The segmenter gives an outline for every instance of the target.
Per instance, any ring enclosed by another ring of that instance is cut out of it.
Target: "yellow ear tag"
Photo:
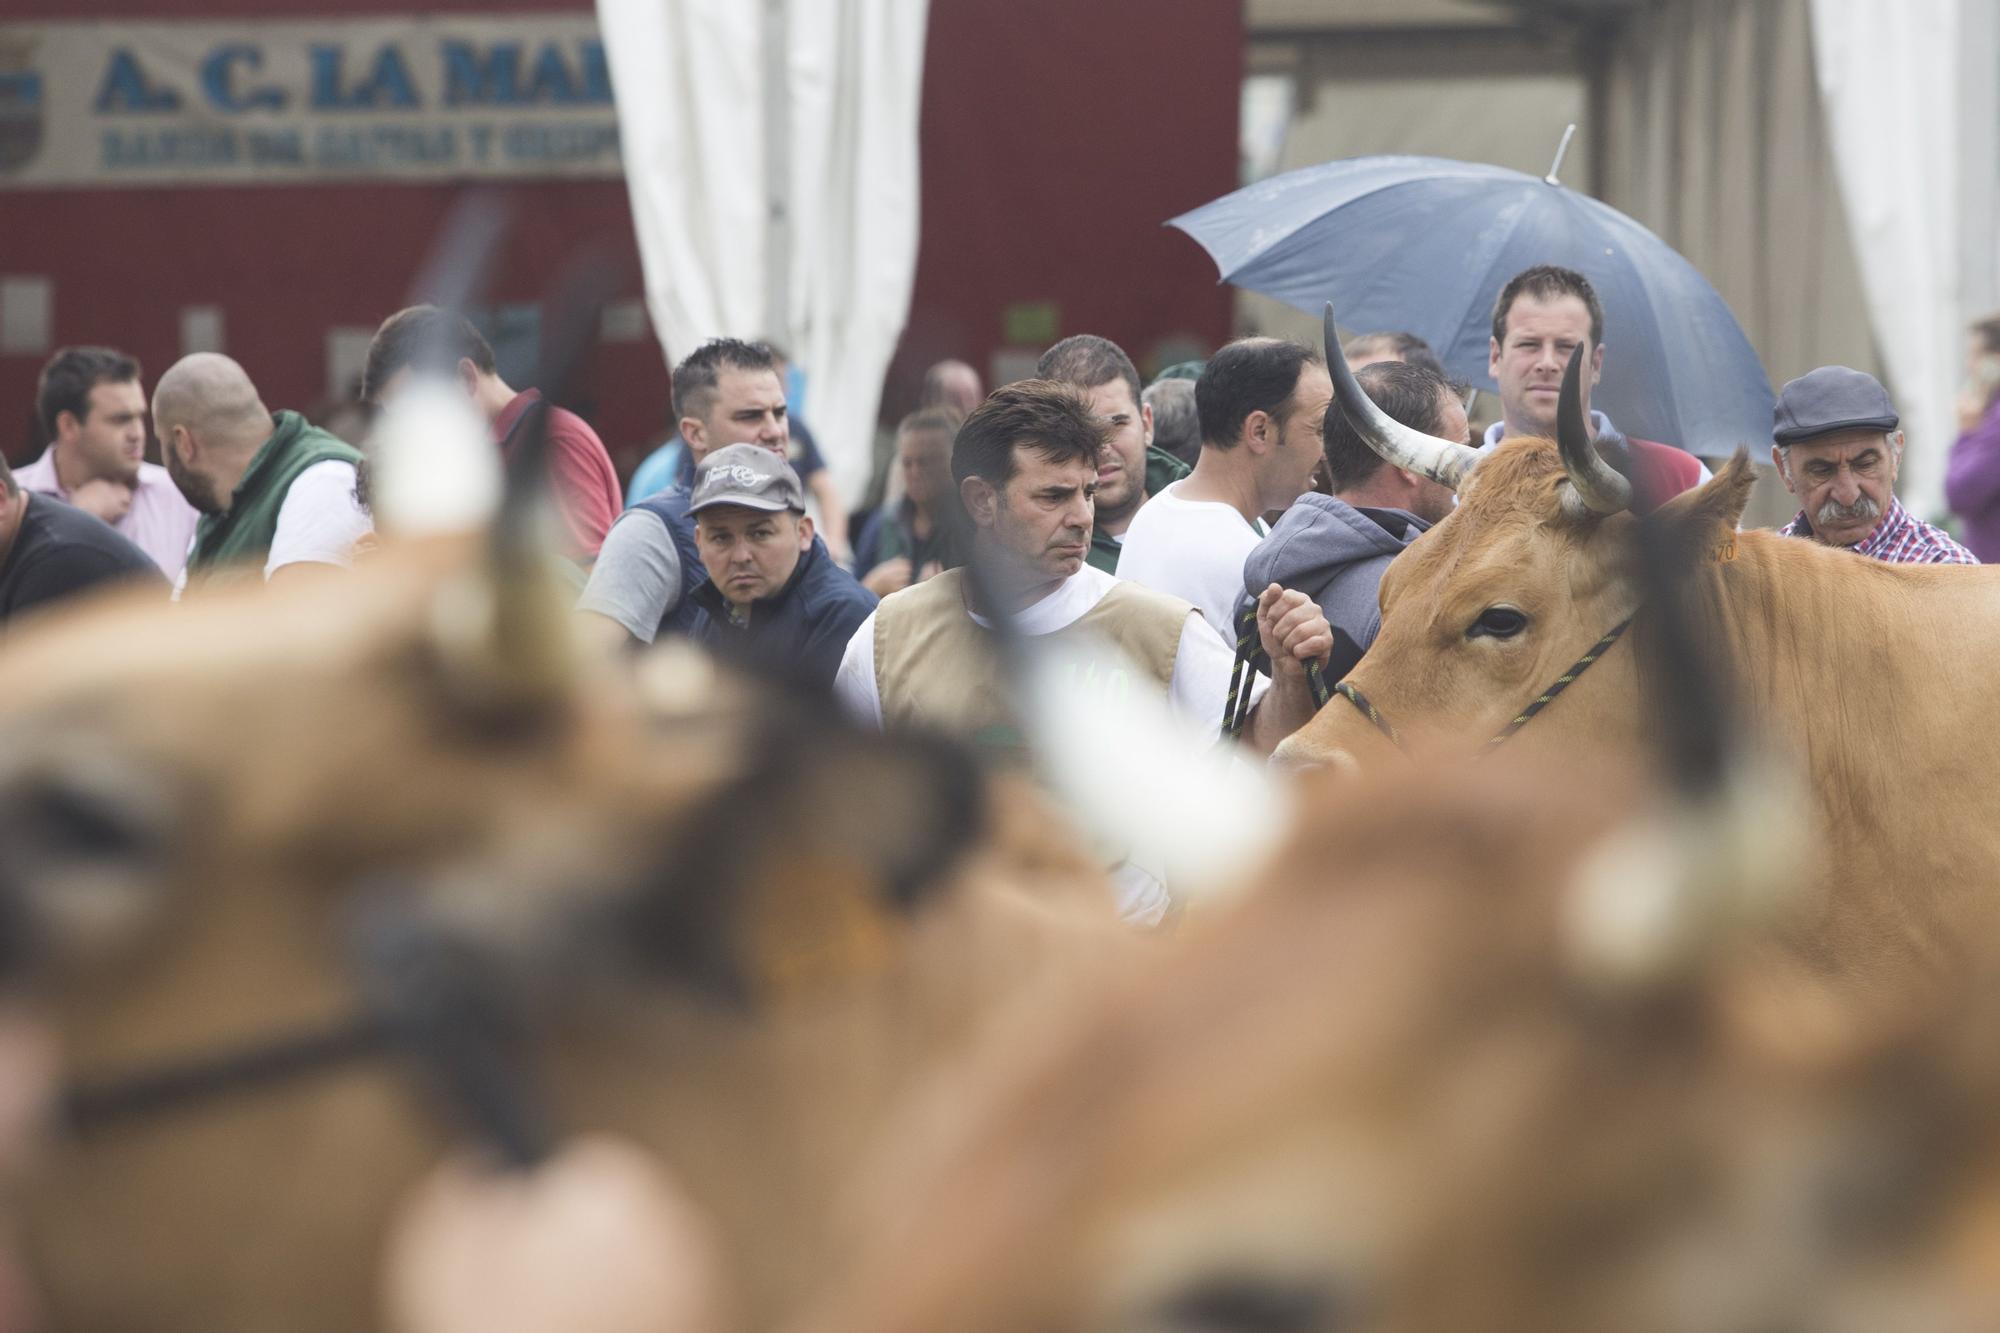
[[[1719,563],[1733,562],[1737,557],[1737,539],[1733,536],[1717,551],[1716,558]]]

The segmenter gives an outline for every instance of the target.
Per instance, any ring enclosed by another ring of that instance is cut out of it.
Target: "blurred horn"
[[[1590,510],[1604,516],[1629,509],[1632,501],[1632,484],[1607,463],[1598,451],[1582,408],[1580,379],[1589,344],[1579,343],[1571,355],[1561,386],[1557,419],[1557,440],[1565,469],[1581,502]]]
[[[1323,320],[1326,363],[1334,385],[1336,403],[1346,421],[1370,449],[1390,464],[1418,473],[1455,491],[1477,461],[1479,455],[1467,445],[1433,436],[1400,423],[1381,410],[1360,386],[1340,350],[1332,304],[1326,304]]]

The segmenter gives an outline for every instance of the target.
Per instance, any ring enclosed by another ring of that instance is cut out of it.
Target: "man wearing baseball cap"
[[[1904,442],[1898,415],[1884,387],[1869,374],[1841,366],[1825,366],[1785,384],[1774,409],[1773,460],[1785,485],[1803,504],[1799,513],[1780,534],[1804,537],[1890,563],[1979,563],[1975,557],[1941,530],[1908,514],[1893,492]]]
[[[734,444],[709,452],[695,471],[688,510],[695,523],[696,548],[709,578],[690,595],[706,616],[694,634],[724,656],[742,660],[823,691],[830,687],[849,639],[879,600],[833,561],[804,511],[803,490],[798,474],[779,454],[756,444]]]

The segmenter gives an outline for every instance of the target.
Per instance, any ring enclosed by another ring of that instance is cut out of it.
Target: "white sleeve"
[[[295,477],[282,502],[264,570],[265,579],[287,566],[306,562],[348,567],[356,544],[372,530],[372,519],[355,497],[356,468],[346,461],[331,459],[312,465]]]
[[[876,614],[872,611],[859,626],[849,641],[833,682],[833,691],[836,700],[852,720],[862,725],[882,729],[883,719],[875,668],[874,645]]]
[[[682,588],[682,569],[678,551],[663,519],[650,510],[633,509],[620,516],[608,531],[576,608],[591,611],[616,621],[640,642],[653,643],[662,620],[678,606]]]
[[[1200,724],[1205,729],[1219,733],[1235,658],[1233,650],[1198,611],[1191,612],[1182,629],[1169,691],[1169,702],[1176,712]],[[1246,667],[1246,675],[1254,678],[1250,696],[1253,707],[1269,684],[1268,677],[1257,676]]]

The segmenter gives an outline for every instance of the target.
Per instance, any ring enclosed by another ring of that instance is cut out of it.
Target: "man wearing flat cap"
[[[688,510],[695,524],[696,547],[709,579],[689,595],[706,615],[694,634],[724,657],[738,659],[819,690],[829,689],[849,639],[877,605],[877,598],[834,562],[804,512],[803,488],[796,472],[781,456],[757,444],[734,444],[708,453],[695,471]]]
[[[1943,531],[1908,514],[1893,492],[1904,442],[1897,414],[1883,386],[1869,374],[1845,367],[1827,365],[1787,383],[1778,396],[1774,414],[1773,460],[1787,489],[1800,498],[1802,509],[1780,534],[1804,537],[1890,563],[1978,563],[1977,559]]]

